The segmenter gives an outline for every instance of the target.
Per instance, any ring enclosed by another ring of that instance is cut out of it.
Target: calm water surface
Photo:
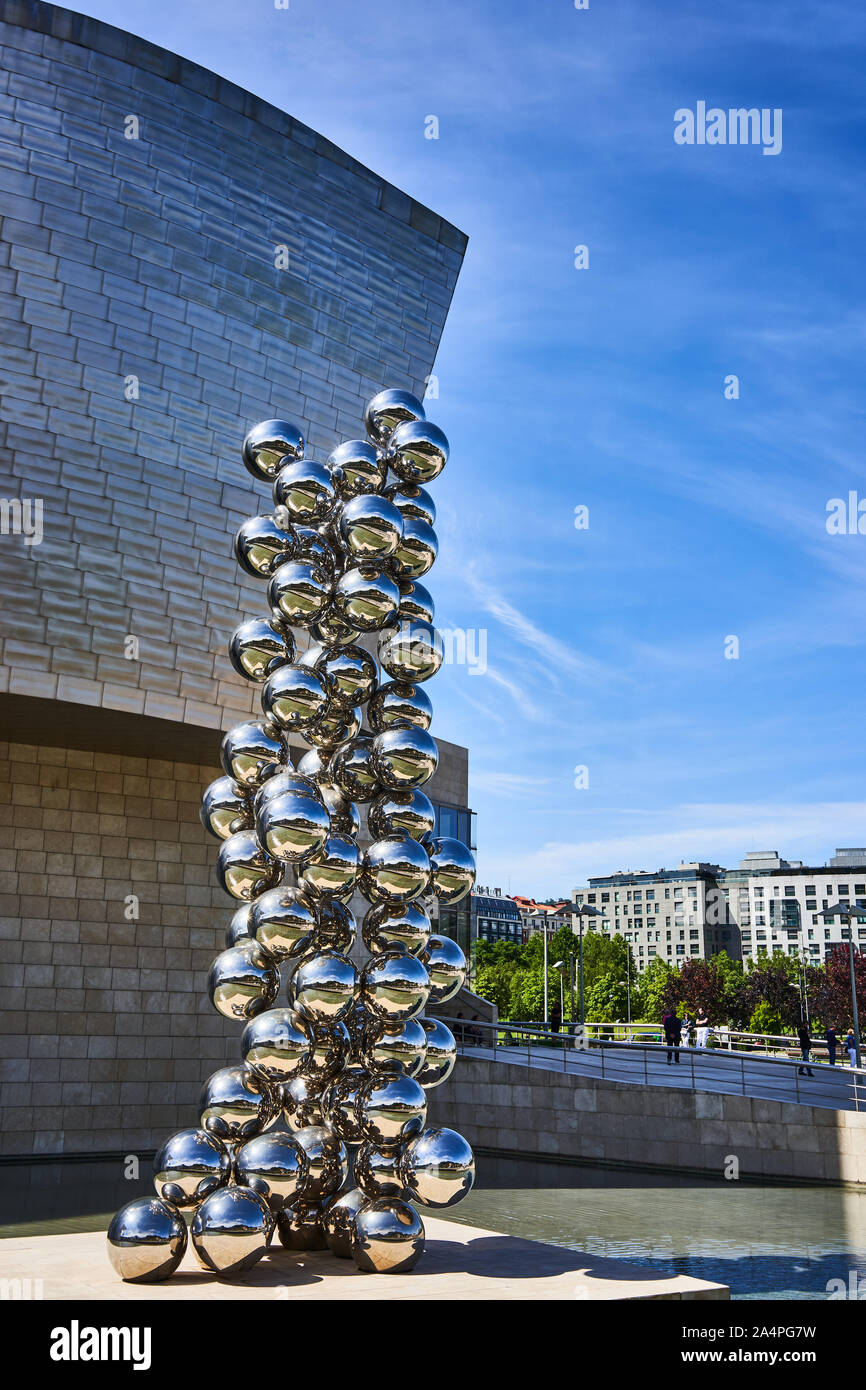
[[[543,1241],[591,1254],[622,1258],[659,1272],[683,1273],[728,1284],[735,1299],[827,1299],[831,1279],[866,1278],[866,1194],[819,1187],[758,1186],[498,1157],[480,1156],[477,1187],[457,1209],[435,1215],[473,1226]],[[143,1159],[139,1178],[126,1178],[119,1160],[0,1166],[0,1237],[105,1229],[118,1206],[150,1190],[150,1163]]]

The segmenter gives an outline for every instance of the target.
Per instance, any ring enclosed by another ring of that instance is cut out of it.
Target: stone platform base
[[[47,1300],[112,1300],[124,1302],[176,1300],[348,1299],[391,1300],[469,1299],[486,1300],[569,1299],[592,1300],[685,1300],[730,1298],[728,1287],[684,1276],[668,1276],[625,1263],[426,1217],[427,1248],[415,1271],[405,1275],[373,1275],[360,1273],[351,1261],[336,1259],[327,1252],[293,1253],[277,1245],[255,1268],[231,1283],[223,1283],[202,1270],[189,1249],[179,1270],[168,1282],[152,1285],[129,1285],[118,1280],[108,1260],[103,1232],[10,1238],[0,1242],[0,1280],[30,1280],[32,1293]]]

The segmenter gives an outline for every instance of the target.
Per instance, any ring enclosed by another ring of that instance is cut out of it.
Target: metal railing
[[[712,1050],[724,1049],[755,1052],[769,1056],[794,1056],[795,1060],[800,1060],[800,1043],[795,1035],[772,1035],[739,1030],[722,1025],[714,1025],[709,1029],[710,1037],[708,1047]],[[664,1043],[664,1031],[660,1024],[643,1022],[587,1023],[581,1025],[565,1021],[561,1025],[560,1032],[569,1032],[582,1025],[587,1035],[601,1041]],[[811,1053],[829,1057],[829,1049],[822,1036],[818,1035],[811,1043]],[[544,1029],[545,1025],[531,1021],[521,1021],[507,1025],[513,1028],[539,1028]],[[847,1054],[840,1039],[835,1055],[847,1064]],[[688,1045],[696,1047],[696,1028],[692,1021]],[[554,1032],[548,1025],[547,1031]]]
[[[541,1025],[447,1019],[462,1053],[470,1057],[475,1049],[503,1062],[542,1067],[629,1084],[688,1086],[692,1089],[840,1109],[866,1110],[866,1068],[835,1067],[784,1057],[768,1057],[748,1051],[669,1046],[663,1043],[600,1039],[589,1032],[576,1036],[570,1031],[555,1033]]]

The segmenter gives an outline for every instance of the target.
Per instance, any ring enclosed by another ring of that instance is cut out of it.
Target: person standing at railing
[[[692,1022],[687,1011],[685,1010],[681,1025],[681,1042],[684,1047],[690,1047],[690,1039]]]
[[[562,1015],[561,1010],[558,1004],[554,1004],[550,1014],[550,1028],[553,1033],[559,1034],[562,1022]]]
[[[850,1064],[852,1068],[857,1066],[856,1057],[856,1043],[852,1027],[849,1029],[844,1041],[844,1045],[849,1054]]]
[[[827,1045],[830,1065],[835,1067],[836,1059],[836,1052],[838,1045],[838,1036],[834,1025],[829,1025],[825,1033],[825,1038]]]
[[[705,1009],[702,1006],[698,1011],[696,1019],[696,1044],[698,1048],[704,1048],[707,1046],[709,1034],[709,1019]]]
[[[812,1039],[808,1025],[804,1020],[797,1030],[797,1034],[801,1050],[801,1057],[802,1063],[808,1064],[810,1061],[810,1055]],[[802,1065],[798,1067],[798,1075],[804,1075],[813,1076],[814,1074],[810,1066],[806,1065]]]
[[[679,1052],[681,1037],[682,1022],[673,1010],[669,1009],[662,1018],[662,1023],[666,1043],[668,1047],[667,1056],[668,1066],[674,1059],[678,1065],[680,1060]]]

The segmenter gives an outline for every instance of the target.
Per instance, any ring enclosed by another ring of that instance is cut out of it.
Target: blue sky
[[[434,681],[435,733],[469,746],[480,882],[541,897],[564,894],[592,873],[675,865],[681,858],[736,863],[748,849],[778,848],[783,855],[821,864],[838,845],[866,845],[864,596],[866,535],[827,535],[827,500],[866,490],[864,435],[866,156],[866,15],[858,0],[809,1],[595,0],[582,12],[569,0],[366,0],[291,0],[287,11],[262,0],[82,0],[77,9],[135,32],[213,69],[295,115],[468,232],[471,241],[437,362],[441,398],[427,409],[452,439],[452,459],[436,486],[440,557],[430,579],[441,625],[487,631],[487,673],[450,665]],[[782,153],[768,157],[756,146],[676,145],[674,111],[707,105],[782,109]],[[574,269],[575,245],[589,246],[589,269]],[[727,375],[739,376],[739,400],[724,399]],[[424,139],[426,116],[439,117],[439,140]],[[589,507],[589,529],[574,529],[577,505]],[[739,659],[725,660],[726,637],[739,638]],[[588,768],[588,788],[574,787],[575,766]]]

